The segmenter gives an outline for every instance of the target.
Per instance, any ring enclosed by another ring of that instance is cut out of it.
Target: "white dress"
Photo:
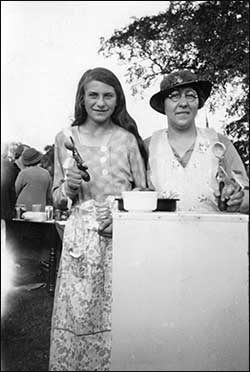
[[[177,194],[179,199],[177,203],[177,210],[182,211],[201,211],[205,212],[214,211],[218,211],[217,203],[214,196],[214,192],[217,187],[216,175],[218,170],[218,160],[214,155],[212,151],[212,147],[214,143],[218,142],[218,135],[213,129],[207,128],[197,128],[197,136],[193,151],[188,163],[185,168],[181,165],[175,156],[168,142],[167,130],[165,129],[154,132],[149,143],[149,161],[148,182],[161,194],[170,195]]]

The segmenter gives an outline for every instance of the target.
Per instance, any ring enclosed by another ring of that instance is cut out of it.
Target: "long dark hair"
[[[145,148],[144,143],[138,131],[136,123],[132,117],[128,113],[126,107],[126,102],[124,93],[121,85],[118,79],[113,72],[107,69],[98,67],[100,68],[90,69],[85,72],[79,81],[76,95],[75,104],[74,120],[71,126],[78,126],[83,124],[87,118],[87,113],[85,109],[84,102],[85,87],[87,83],[93,80],[102,82],[113,87],[115,90],[117,97],[117,104],[113,113],[111,117],[112,121],[117,125],[127,130],[133,134],[136,138],[139,148],[141,154],[146,166],[147,162],[147,152]]]

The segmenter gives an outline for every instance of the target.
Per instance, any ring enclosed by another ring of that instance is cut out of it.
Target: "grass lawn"
[[[48,275],[48,271],[44,270],[40,262],[41,258],[45,259],[48,258],[48,248],[44,249],[45,253],[42,258],[41,252],[45,246],[40,238],[35,240],[33,235],[27,242],[24,239],[15,251],[15,265],[13,286],[9,291],[6,298],[3,314],[1,314],[1,371],[48,371],[51,317],[53,304],[53,297],[48,292],[47,284]]]
[[[48,364],[50,336],[50,325],[53,301],[53,297],[47,293],[47,287],[29,291],[24,289],[15,290],[8,295],[6,311],[1,321],[2,325],[2,335],[1,339],[2,349],[2,370],[7,371],[48,371]]]

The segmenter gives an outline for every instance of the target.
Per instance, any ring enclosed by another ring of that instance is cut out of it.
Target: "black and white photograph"
[[[249,1],[206,1],[1,1],[1,330],[1,371],[249,371],[249,52]]]

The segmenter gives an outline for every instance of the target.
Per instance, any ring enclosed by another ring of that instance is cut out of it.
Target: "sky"
[[[167,9],[169,1],[1,1],[1,50],[2,54],[1,65],[2,71],[1,98],[1,143],[16,141],[24,143],[43,151],[45,146],[54,143],[55,135],[62,129],[70,125],[73,118],[75,97],[77,85],[82,75],[87,69],[97,67],[106,67],[113,71],[121,82],[125,93],[128,111],[137,123],[140,134],[144,138],[150,136],[153,131],[166,127],[166,117],[153,110],[149,105],[149,98],[159,90],[159,81],[153,83],[151,87],[145,90],[144,97],[133,97],[129,86],[125,80],[126,66],[120,64],[117,58],[105,58],[97,53],[100,46],[100,37],[108,38],[114,33],[115,29],[120,29],[132,22],[131,16],[139,17],[154,15]],[[200,126],[205,126],[206,108],[199,110],[197,121]]]

